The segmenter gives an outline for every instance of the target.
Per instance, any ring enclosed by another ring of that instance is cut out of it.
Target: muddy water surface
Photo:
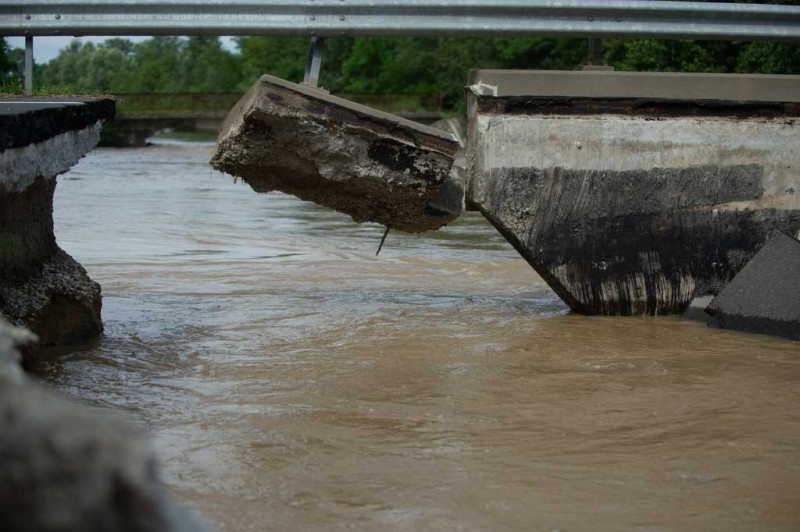
[[[58,241],[103,285],[105,338],[39,367],[37,371],[63,392],[94,405],[118,409],[148,430],[163,461],[163,477],[172,490],[224,531],[297,530],[799,530],[800,521],[800,344],[710,329],[701,324],[672,318],[618,319],[574,316],[484,220],[471,214],[440,233],[412,237],[391,233],[379,259],[373,255],[383,231],[281,194],[259,195],[208,168],[208,147],[159,147],[144,150],[97,150],[59,180],[55,208]]]

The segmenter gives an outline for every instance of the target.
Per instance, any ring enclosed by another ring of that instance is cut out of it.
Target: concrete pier
[[[467,206],[481,211],[573,310],[584,314],[631,315],[682,313],[694,296],[715,295],[777,231],[797,236],[800,224],[800,77],[606,72],[476,71],[471,72],[468,91]]]
[[[16,325],[24,325],[37,334],[41,343],[47,345],[65,344],[98,335],[102,332],[100,286],[89,278],[82,266],[57,246],[53,230],[52,204],[57,175],[65,172],[98,143],[102,122],[114,116],[114,101],[109,99],[0,98],[0,315]]]

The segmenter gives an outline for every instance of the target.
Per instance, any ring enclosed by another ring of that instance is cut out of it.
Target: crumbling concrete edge
[[[0,153],[0,187],[4,188],[6,192],[21,192],[33,183],[38,176],[43,176],[49,179],[53,179],[58,175],[67,171],[96,146],[99,141],[103,122],[98,122],[84,129],[67,131],[41,142],[21,147],[8,149]]]
[[[40,345],[61,345],[81,341],[102,334],[101,287],[89,278],[84,268],[58,246],[54,234],[52,205],[57,176],[67,171],[97,145],[103,121],[114,116],[114,101],[109,99],[77,98],[53,101],[40,98],[2,98],[0,102],[0,128],[13,126],[18,129],[0,131],[0,315],[15,324],[25,326],[38,335]],[[33,354],[33,348],[26,348],[25,355]]]
[[[243,179],[257,192],[264,193],[279,190],[350,215],[357,222],[377,222],[398,231],[416,233],[440,228],[457,217],[463,208],[463,189],[459,172],[451,172],[458,143],[449,133],[376,110],[306,87],[266,75],[261,77],[229,113],[223,125],[211,163],[215,169]]]

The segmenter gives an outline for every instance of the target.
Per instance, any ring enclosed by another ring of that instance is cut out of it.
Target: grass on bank
[[[32,96],[49,96],[68,97],[72,96],[107,97],[113,97],[107,93],[93,92],[84,92],[77,90],[76,86],[72,85],[35,85]],[[0,78],[0,96],[25,96],[24,81],[20,78],[14,77],[9,79]]]

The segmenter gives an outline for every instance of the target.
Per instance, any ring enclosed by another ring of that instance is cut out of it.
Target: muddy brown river
[[[70,352],[54,352],[35,371],[64,393],[100,408],[114,408],[149,432],[162,462],[163,479],[174,493],[223,531],[365,530],[396,531],[589,531],[800,530],[800,343],[710,329],[703,324],[676,318],[604,318],[573,315],[505,241],[479,215],[469,214],[441,232],[414,236],[391,233],[379,258],[374,257],[383,227],[353,224],[347,217],[280,194],[260,195],[209,168],[210,147],[166,146],[143,149],[95,151],[60,179],[54,204],[58,242],[103,285],[105,338]]]

